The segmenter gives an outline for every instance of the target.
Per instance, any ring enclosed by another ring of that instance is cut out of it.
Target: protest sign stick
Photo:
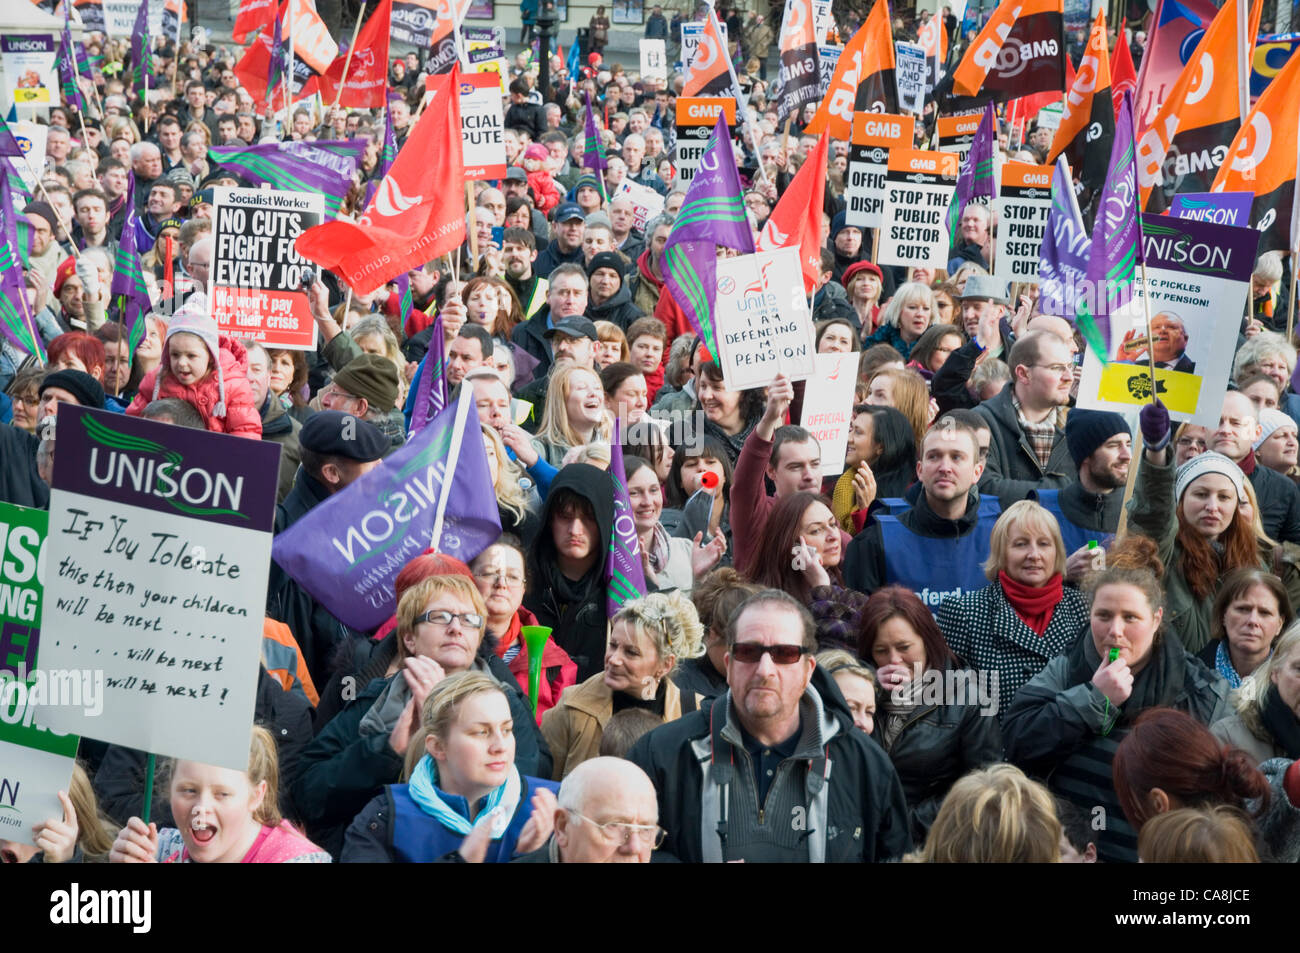
[[[148,101],[149,85],[149,81],[148,70],[142,69],[144,90],[142,98],[144,109],[142,114],[144,127],[143,131],[147,136],[149,129],[149,118],[150,114]]]
[[[1153,405],[1158,403],[1156,372],[1151,324],[1150,304],[1147,292],[1148,286],[1145,257],[1140,262],[1144,311],[1146,326],[1148,363],[1151,385],[1150,401]],[[1139,243],[1142,239],[1141,229],[1139,220]]]
[[[472,181],[465,181],[465,187],[467,206],[467,214],[470,220],[468,224],[468,232],[471,254],[471,267],[476,268],[478,263],[479,256],[477,238],[477,222],[474,216],[474,194]]]
[[[80,252],[74,241],[71,241],[71,227],[68,222],[64,220],[63,215],[59,208],[51,199],[37,171],[32,165],[29,156],[24,152],[23,157],[24,161],[35,180],[38,188],[46,203],[50,205],[58,219],[58,224],[69,238],[69,242],[74,259],[79,260]]]
[[[145,783],[141,819],[147,826],[150,822],[151,808],[156,770],[156,755],[150,752],[147,756]]]
[[[1297,282],[1296,267],[1300,260],[1297,250],[1292,249],[1290,253],[1291,257],[1291,273],[1287,300],[1288,310],[1286,339],[1288,344],[1292,344],[1295,321],[1296,297]]]
[[[461,388],[458,400],[452,435],[450,456],[446,465],[445,476],[437,505],[434,524],[430,540],[430,547],[434,552],[439,552],[446,511],[449,500],[459,458],[469,409],[467,405],[475,401],[472,392]]]
[[[330,113],[337,108],[343,94],[351,61],[362,23],[365,6],[362,4],[358,11],[357,19],[347,53],[342,76],[335,99],[330,108]]]

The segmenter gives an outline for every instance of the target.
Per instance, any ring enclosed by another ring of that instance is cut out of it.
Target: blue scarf
[[[470,806],[464,798],[444,794],[437,786],[436,762],[427,753],[418,764],[408,784],[408,793],[421,809],[449,829],[463,835],[468,835],[474,826],[467,817],[444,798],[451,798],[466,804],[466,814]],[[512,765],[507,780],[488,795],[478,823],[487,822],[491,824],[493,840],[501,839],[509,826],[519,802],[521,791],[521,782],[517,768]]]
[[[1225,678],[1233,689],[1240,687],[1242,679],[1233,666],[1228,650],[1226,637],[1219,642],[1215,655],[1215,667],[1217,672]]]

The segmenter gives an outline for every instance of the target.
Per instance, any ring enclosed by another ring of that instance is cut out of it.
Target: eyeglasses
[[[600,833],[605,842],[609,844],[626,845],[634,836],[640,844],[652,843],[652,849],[657,849],[666,837],[666,830],[656,825],[641,825],[619,822],[600,824],[570,809],[569,814],[573,817],[593,825]]]
[[[730,650],[732,658],[744,664],[757,664],[764,654],[769,654],[776,665],[790,665],[797,662],[809,650],[800,645],[779,644],[775,645],[765,645],[755,642],[735,643]]]
[[[456,613],[446,610],[430,610],[415,618],[415,624],[426,623],[442,628],[449,626],[454,619],[459,620],[465,627],[473,629],[481,629],[484,621],[482,616],[474,612]]]
[[[1048,370],[1058,377],[1073,376],[1073,364],[1058,363],[1047,365],[1032,365],[1032,366]]]

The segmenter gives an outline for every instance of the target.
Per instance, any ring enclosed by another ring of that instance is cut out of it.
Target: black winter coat
[[[1069,453],[1063,431],[1058,429],[1052,451],[1046,469],[1040,465],[1027,437],[1020,428],[1012,401],[1013,382],[1009,382],[1000,393],[979,405],[976,409],[990,424],[991,434],[989,453],[979,487],[981,494],[997,496],[1004,510],[1013,503],[1026,498],[1029,492],[1036,489],[1062,488],[1077,480],[1078,472]]]
[[[942,677],[951,684],[963,686],[968,704],[920,705],[906,716],[904,725],[890,746],[886,749],[902,784],[909,809],[912,839],[918,843],[923,842],[949,789],[958,779],[971,771],[1001,760],[1002,746],[996,711],[997,698],[989,699],[987,709],[982,708],[977,689],[976,672],[967,669],[954,672],[929,671],[926,675]],[[875,715],[873,737],[884,747],[887,706],[882,704]]]
[[[33,508],[45,509],[49,502],[49,488],[40,477],[36,466],[35,455],[40,442],[37,437],[9,424],[0,424],[0,501]]]
[[[629,287],[626,280],[611,298],[599,306],[589,301],[586,316],[593,322],[602,320],[609,321],[624,331],[636,320],[644,316],[643,312],[633,304]]]
[[[1260,516],[1265,533],[1274,541],[1300,543],[1300,489],[1291,479],[1256,462],[1248,477],[1258,497]]]
[[[911,848],[906,801],[896,772],[881,748],[853,726],[852,717],[832,678],[816,667],[810,685],[820,699],[827,728],[822,735],[829,758],[825,862],[875,862],[901,858]],[[659,823],[668,833],[662,849],[689,864],[705,861],[702,827],[702,798],[705,782],[704,768],[694,746],[704,746],[706,752],[730,745],[735,751],[735,771],[751,771],[745,751],[720,737],[730,718],[731,695],[729,691],[708,705],[652,731],[634,745],[627,757],[646,771],[655,787],[659,806]],[[801,761],[796,773],[800,783],[813,761]]]

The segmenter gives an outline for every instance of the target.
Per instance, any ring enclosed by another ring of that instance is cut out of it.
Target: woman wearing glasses
[[[522,627],[538,625],[537,617],[521,605],[526,582],[524,554],[518,538],[507,534],[483,551],[471,564],[475,581],[486,607],[486,638],[499,658],[507,665],[526,697],[529,689],[530,654],[522,636]],[[542,676],[539,680],[536,716],[539,725],[544,714],[557,703],[563,691],[577,682],[577,665],[553,639],[547,639],[542,655]]]
[[[659,716],[667,724],[683,714],[683,696],[669,676],[679,662],[704,654],[703,629],[694,605],[679,592],[653,594],[627,603],[612,620],[603,671],[565,692],[558,705],[543,716],[542,732],[553,758],[552,779],[561,780],[583,762],[598,756],[605,725],[615,713],[630,708],[642,708]],[[700,699],[693,695],[685,701],[686,711],[696,710]]]
[[[439,573],[396,580],[399,597],[394,636],[379,645],[372,661],[352,684],[361,687],[357,696],[323,728],[301,757],[302,770],[293,788],[294,800],[318,843],[338,856],[344,828],[386,784],[396,783],[430,691],[447,676],[473,670],[492,677],[505,689],[514,722],[517,748],[514,759],[522,772],[549,775],[550,759],[510,670],[483,645],[487,609],[468,568],[461,564],[459,570],[441,567]],[[377,670],[381,674],[367,683],[364,678]],[[385,665],[382,659],[391,651],[392,662]]]
[[[979,682],[975,672],[964,669],[948,647],[931,612],[910,589],[893,584],[876,591],[863,607],[860,618],[858,656],[876,666],[876,675],[882,688],[872,735],[889,755],[899,776],[908,804],[913,839],[922,843],[950,787],[966,773],[1001,760],[1001,739],[996,715],[998,700],[990,685]]]
[[[506,693],[494,679],[482,673],[465,672],[443,679],[421,703],[418,729],[411,740],[403,774],[408,783],[387,785],[361,812],[347,830],[341,860],[345,862],[425,863],[442,860],[470,859],[505,863],[544,844],[552,832],[558,785],[521,774],[515,763],[514,715]]]

